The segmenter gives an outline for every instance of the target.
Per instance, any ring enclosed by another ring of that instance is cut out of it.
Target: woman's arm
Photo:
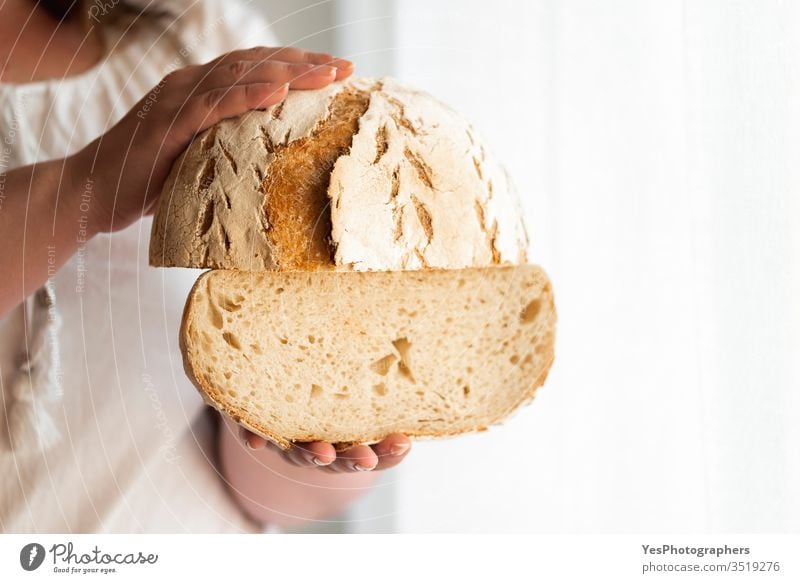
[[[0,317],[19,304],[59,269],[75,252],[80,245],[95,235],[95,225],[89,216],[93,183],[80,184],[76,182],[72,159],[67,158],[19,168],[0,176],[0,231],[3,235],[3,251],[0,255],[0,272],[5,280],[0,289]]]
[[[352,502],[367,492],[377,477],[376,471],[392,467],[401,462],[410,449],[411,443],[407,437],[394,433],[375,446],[357,446],[338,454],[329,443],[298,444],[286,453],[266,443],[264,439],[243,430],[230,419],[224,418],[219,434],[219,454],[223,475],[237,503],[250,517],[259,522],[281,526],[294,526],[333,516],[341,512]]]

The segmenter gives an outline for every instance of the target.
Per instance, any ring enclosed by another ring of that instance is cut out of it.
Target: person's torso
[[[177,339],[183,304],[198,271],[150,268],[147,263],[150,222],[147,218],[118,233],[97,236],[85,242],[85,223],[80,220],[74,226],[78,252],[52,278],[60,319],[58,373],[64,397],[47,407],[62,438],[46,451],[13,447],[4,428],[13,399],[9,392],[25,342],[21,307],[0,320],[0,524],[4,532],[189,531],[239,531],[253,528],[234,507],[215,471],[210,446],[213,440],[201,399],[184,375]],[[154,27],[127,39],[111,33],[112,49],[105,62],[74,78],[15,86],[0,85],[0,171],[71,154],[107,130],[173,68],[210,59],[215,46],[201,37],[214,20],[203,14],[190,33],[171,34]],[[94,196],[94,185],[88,182],[79,196],[87,215]],[[206,42],[204,51],[190,44]],[[218,22],[215,37],[224,38]]]

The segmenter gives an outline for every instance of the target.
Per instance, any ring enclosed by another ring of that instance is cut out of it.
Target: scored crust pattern
[[[454,268],[525,262],[528,243],[517,196],[506,173],[467,121],[433,97],[390,80],[355,79],[316,91],[292,91],[282,104],[221,122],[200,135],[176,161],[164,188],[151,235],[150,261],[151,265],[253,270],[408,270],[426,268]]]

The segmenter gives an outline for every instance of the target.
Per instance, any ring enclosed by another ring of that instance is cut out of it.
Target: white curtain
[[[362,2],[333,2],[335,49],[364,61],[367,74],[389,73],[438,95],[473,119],[505,162],[524,197],[532,241],[532,256],[553,278],[560,318],[555,369],[534,403],[502,426],[480,435],[418,444],[408,460],[354,517],[353,531],[375,518],[399,531],[646,532],[800,531],[800,154],[800,3],[758,0],[629,0],[445,1],[415,0]]]
[[[405,531],[511,531],[618,532],[641,531],[787,531],[800,529],[800,34],[800,3],[735,0],[668,2],[657,0],[494,2],[398,1],[395,76],[430,90],[473,118],[506,162],[526,200],[535,258],[553,277],[560,316],[555,369],[536,401],[502,428],[478,436],[421,445],[400,473],[398,527]]]

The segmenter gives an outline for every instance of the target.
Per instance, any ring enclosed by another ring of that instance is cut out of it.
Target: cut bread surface
[[[396,431],[415,437],[440,437],[481,430],[501,421],[522,404],[528,402],[545,379],[554,357],[555,310],[551,285],[540,267],[524,265],[452,270],[347,273],[331,271],[279,273],[214,270],[199,277],[187,301],[180,338],[186,371],[208,403],[257,433],[288,449],[293,442],[326,441],[342,447],[356,443],[373,443]]]

